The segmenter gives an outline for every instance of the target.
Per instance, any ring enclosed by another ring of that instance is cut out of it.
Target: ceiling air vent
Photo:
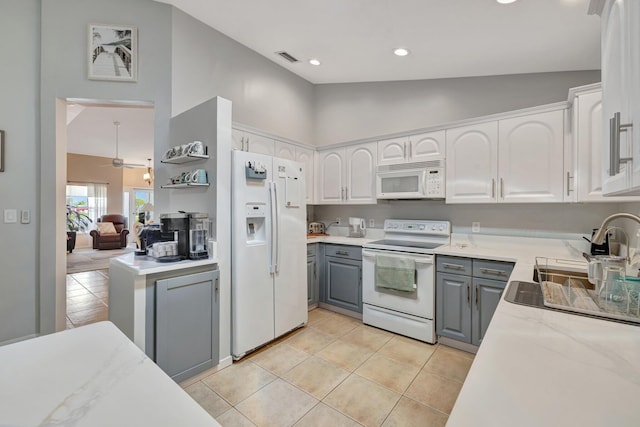
[[[275,53],[291,63],[295,63],[300,61],[285,51],[280,51]]]

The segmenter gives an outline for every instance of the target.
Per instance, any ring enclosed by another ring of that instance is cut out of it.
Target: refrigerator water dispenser
[[[265,243],[266,239],[265,221],[266,209],[266,205],[262,203],[251,203],[246,205],[246,222],[247,242],[254,243]]]

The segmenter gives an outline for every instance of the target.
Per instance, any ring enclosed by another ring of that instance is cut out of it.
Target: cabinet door
[[[602,121],[602,92],[596,92],[578,96],[574,105],[574,112],[576,119],[573,140],[577,150],[577,189],[579,202],[592,201],[602,201],[604,198],[602,194]]]
[[[270,156],[274,156],[275,152],[275,144],[274,140],[260,135],[245,133],[245,151],[247,151],[258,154],[262,154]]]
[[[386,165],[403,163],[407,161],[408,153],[407,154],[408,146],[408,137],[402,137],[380,141],[378,143],[377,149],[378,153],[377,162],[378,165]]]
[[[219,360],[219,320],[218,271],[194,274],[156,281],[156,364],[178,383],[179,382],[218,364]]]
[[[296,161],[303,163],[306,167],[305,171],[306,189],[306,200],[307,204],[314,204],[314,189],[315,185],[314,166],[314,151],[312,150],[299,147],[296,147]]]
[[[291,160],[296,160],[295,150],[296,150],[295,146],[281,141],[275,141],[274,148],[275,146],[275,152],[274,156],[279,158]]]
[[[630,31],[629,42],[629,72],[630,78],[629,95],[630,121],[635,125],[631,131],[633,164],[632,175],[632,183],[635,188],[640,188],[640,76],[640,1],[627,1],[627,25]]]
[[[494,121],[446,130],[446,203],[488,203],[496,201],[496,180],[498,172],[498,122]]]
[[[377,143],[368,143],[346,148],[346,175],[347,183],[345,191],[345,202],[349,204],[373,204],[377,203],[375,186],[376,182],[376,157]]]
[[[244,132],[239,130],[235,129],[232,128],[232,149],[234,149],[244,151],[245,149],[245,139]]]
[[[339,150],[330,150],[318,152],[318,163],[317,168],[318,180],[316,185],[317,203],[322,204],[341,204],[344,198],[345,182],[344,176],[345,166],[345,152],[343,148]]]
[[[602,107],[603,111],[602,142],[602,185],[604,194],[613,193],[624,190],[630,187],[630,174],[626,163],[621,164],[619,173],[610,174],[610,151],[611,147],[609,119],[618,111],[621,115],[621,123],[629,123],[631,118],[629,112],[628,93],[631,83],[629,79],[627,68],[629,64],[629,44],[627,18],[627,7],[630,2],[622,0],[608,2],[602,16],[601,48],[602,54],[602,69],[601,73],[603,94]],[[629,132],[623,132],[620,137],[620,157],[626,157],[630,155],[628,142]]]
[[[492,317],[496,309],[507,282],[498,281],[487,279],[473,278],[473,297],[472,320],[472,339],[471,343],[475,345],[480,345],[488,328]]]
[[[462,276],[443,273],[436,274],[436,331],[438,335],[469,343],[471,342],[471,284],[472,278],[468,276]]]
[[[512,203],[517,202],[562,202],[564,191],[564,165],[563,161],[564,141],[564,110],[559,110],[509,119],[499,120],[499,147],[498,160],[499,182],[499,201]]]
[[[445,142],[446,132],[442,129],[441,131],[431,132],[423,134],[413,135],[409,137],[409,150],[408,157],[410,162],[417,162],[444,159],[445,157]]]
[[[362,297],[361,278],[362,262],[354,260],[331,257],[325,257],[325,284],[326,288],[324,294],[326,299],[326,303],[357,312],[362,312]]]
[[[315,256],[313,257],[307,257],[307,283],[308,301],[308,305],[311,305],[317,303],[316,290],[317,277],[316,272],[316,265]]]

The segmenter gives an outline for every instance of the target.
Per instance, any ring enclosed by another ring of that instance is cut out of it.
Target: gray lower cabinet
[[[506,285],[509,276],[513,268],[513,263],[444,256],[438,256],[436,262],[437,271],[436,276],[436,331],[438,335],[475,345],[480,345]]]
[[[319,291],[318,286],[319,282],[318,277],[317,248],[317,244],[307,244],[307,277],[308,299],[308,305],[310,306],[314,305],[318,303],[319,295]]]
[[[361,248],[353,246],[331,245],[324,245],[324,251],[321,300],[324,303],[360,313],[362,313],[362,261]]]
[[[218,364],[219,358],[219,306],[218,289],[219,271],[210,271],[169,278],[156,281],[155,292],[156,305],[155,316],[155,361],[170,377],[179,382]]]

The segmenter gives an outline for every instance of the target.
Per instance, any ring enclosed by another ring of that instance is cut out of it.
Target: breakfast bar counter
[[[171,426],[214,427],[219,425],[210,415],[128,339],[111,322],[102,322],[0,347],[0,425],[9,426],[63,425],[80,427],[123,426]]]

